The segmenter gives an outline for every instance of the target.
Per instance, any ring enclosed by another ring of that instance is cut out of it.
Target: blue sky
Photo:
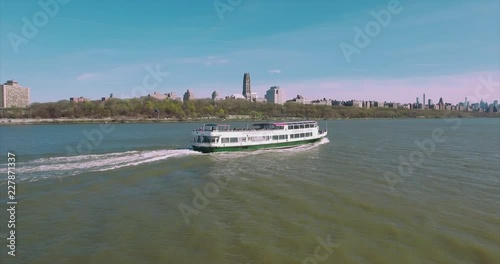
[[[401,0],[398,7],[400,12],[392,14],[388,24],[370,37],[370,43],[353,54],[348,62],[340,47],[343,42],[355,47],[356,26],[365,32],[365,24],[376,21],[370,12],[387,12],[390,1],[369,0],[303,1],[219,0],[217,7],[230,7],[220,17],[212,0],[175,1],[131,0],[127,1],[67,0],[65,4],[57,3],[58,10],[34,26],[39,31],[33,36],[26,36],[22,31],[27,19],[32,24],[34,18],[42,18],[44,10],[37,1],[0,0],[0,81],[15,79],[31,89],[31,102],[45,102],[82,96],[95,99],[113,94],[119,98],[142,94],[137,92],[148,72],[145,67],[159,68],[161,72],[169,72],[167,77],[149,80],[152,86],[157,79],[158,87],[146,91],[175,92],[180,96],[188,89],[194,91],[196,97],[209,97],[214,89],[222,96],[241,93],[243,72],[251,72],[253,90],[262,96],[270,86],[278,85],[284,89],[287,99],[300,94],[309,99],[326,98],[345,100],[353,99],[412,102],[423,93],[436,102],[441,96],[447,101],[457,103],[467,97],[473,98],[480,78],[491,78],[498,83],[500,54],[500,9],[498,0],[459,1]],[[497,86],[491,93],[480,93],[484,100],[491,101],[500,97]],[[40,2],[53,4],[57,0],[41,0]],[[15,44],[21,37],[26,41]]]

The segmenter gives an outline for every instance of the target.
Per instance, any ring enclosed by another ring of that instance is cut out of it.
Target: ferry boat
[[[320,130],[316,121],[302,121],[300,122],[258,123],[246,128],[231,128],[230,125],[222,124],[205,124],[199,129],[193,131],[193,150],[206,153],[225,151],[230,151],[253,150],[265,148],[284,148],[316,142],[327,136],[327,130]]]

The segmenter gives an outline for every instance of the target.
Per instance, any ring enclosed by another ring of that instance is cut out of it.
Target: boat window
[[[238,138],[230,138],[230,143],[238,143]]]
[[[278,140],[279,138],[279,136],[277,135],[275,135],[273,136],[272,137],[273,140]]]
[[[252,137],[251,140],[254,141],[260,142],[261,141],[269,141],[270,139],[270,137],[268,136],[259,136],[255,137]]]
[[[218,143],[219,137],[212,137],[211,139],[211,143]]]
[[[305,128],[310,128],[310,124],[305,124]]]
[[[293,128],[292,124],[291,126],[290,124],[288,127],[289,130],[292,130]]]
[[[243,137],[239,138],[239,141],[242,142],[246,142],[246,137]]]
[[[300,136],[300,134],[295,134],[295,138],[299,138]]]
[[[302,133],[301,132],[300,137],[305,137],[305,135],[306,134]]]
[[[222,138],[221,141],[221,143],[229,143],[230,142],[229,138]]]
[[[198,136],[197,142],[200,143],[202,142],[201,137],[202,136]]]
[[[300,128],[303,129],[304,127],[304,125],[300,125]]]

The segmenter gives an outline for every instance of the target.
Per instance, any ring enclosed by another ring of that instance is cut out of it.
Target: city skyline
[[[395,108],[410,108],[423,109],[427,108],[434,109],[430,106],[437,105],[463,106],[467,107],[475,105],[479,106],[484,104],[497,106],[500,96],[496,98],[489,92],[492,88],[491,84],[491,80],[485,79],[480,80],[482,84],[477,91],[487,91],[487,96],[491,101],[480,99],[477,101],[471,101],[466,96],[463,100],[456,103],[444,101],[443,96],[439,97],[439,102],[435,105],[433,98],[426,99],[425,92],[422,97],[417,97],[413,102],[409,101],[367,100],[362,100],[355,98],[348,99],[328,98],[306,98],[302,95],[298,94],[291,98],[285,96],[284,90],[277,86],[271,86],[260,97],[258,92],[253,92],[250,80],[250,73],[246,72],[243,76],[243,88],[240,95],[237,93],[225,96],[219,97],[219,92],[215,89],[208,97],[202,96],[197,98],[189,88],[181,97],[177,97],[177,92],[173,91],[165,93],[157,90],[151,93],[140,96],[123,98],[115,97],[110,92],[109,97],[100,97],[96,100],[89,97],[81,96],[70,97],[68,100],[72,102],[99,101],[103,102],[109,99],[115,98],[120,99],[129,99],[143,97],[153,98],[159,100],[168,100],[166,99],[186,101],[201,99],[223,100],[224,99],[243,99],[256,102],[264,102],[282,104],[289,102],[295,103],[300,102],[306,104],[320,104],[335,105],[339,106],[345,104],[357,105],[358,103],[364,107],[366,103],[371,104],[373,103],[385,105],[390,104],[390,108],[394,104]],[[7,80],[3,86],[12,84],[15,89],[14,93],[25,92],[20,90],[27,89],[27,94],[22,96],[25,102],[19,104],[17,107],[27,106],[37,102],[31,102],[30,97],[30,89],[19,85],[17,80]],[[0,108],[3,108],[1,103],[6,101],[6,94],[2,91],[7,88],[1,88],[4,99],[0,101]],[[67,100],[67,98],[60,98],[55,101]]]
[[[74,1],[58,5],[59,10],[25,43],[12,44],[12,36],[22,36],[22,30],[37,12],[45,10],[35,2],[16,2],[0,0],[2,4],[0,30],[1,34],[0,67],[0,80],[16,79],[31,89],[31,102],[46,102],[77,96],[100,98],[103,94],[130,95],[148,73],[147,67],[161,73],[163,78],[149,93],[156,91],[183,93],[188,89],[197,95],[209,97],[213,89],[222,95],[241,92],[241,72],[252,72],[252,91],[262,96],[271,86],[279,86],[286,91],[287,100],[298,94],[311,99],[321,98],[413,102],[415,97],[424,94],[435,101],[443,96],[447,102],[456,103],[473,96],[481,78],[491,77],[497,84],[499,77],[499,1],[461,2],[401,1],[385,27],[383,22],[379,34],[369,38],[369,45],[346,57],[341,44],[354,45],[358,29],[362,29],[386,11],[391,1],[366,1],[362,4],[345,1],[318,1],[313,5],[305,6],[297,1],[289,1],[286,6],[262,1],[243,1],[221,16],[211,1],[193,5],[189,3],[157,3],[150,0],[140,4],[127,3],[117,6],[116,2]],[[131,11],[149,13],[146,17],[135,18],[127,15]],[[500,94],[498,86],[492,94]],[[498,98],[483,98],[490,102]],[[122,11],[109,13],[109,9]]]

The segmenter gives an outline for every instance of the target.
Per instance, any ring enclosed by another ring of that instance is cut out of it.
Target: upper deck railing
[[[216,131],[221,132],[228,131],[226,132],[233,131],[244,131],[267,130],[287,130],[300,129],[313,128],[318,126],[316,121],[303,121],[301,122],[291,122],[269,123],[259,123],[253,124],[251,128],[247,125],[247,128],[233,128],[231,129],[230,125],[224,124],[204,124],[201,128],[193,131]]]

